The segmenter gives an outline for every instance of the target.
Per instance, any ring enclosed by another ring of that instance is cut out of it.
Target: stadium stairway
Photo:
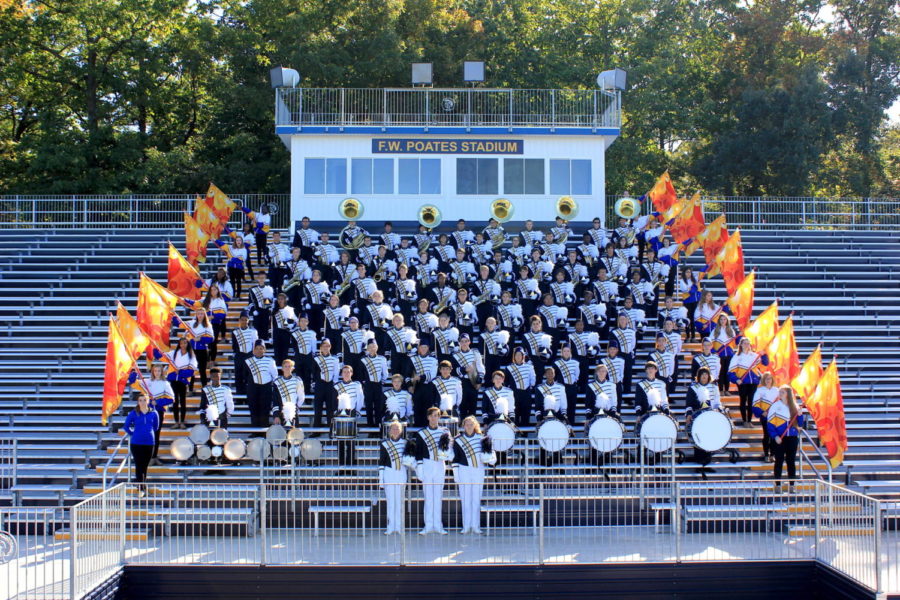
[[[183,247],[183,231],[172,229],[97,230],[0,230],[0,281],[5,292],[0,299],[0,315],[5,325],[0,332],[0,437],[18,440],[18,464],[15,487],[4,491],[6,501],[35,505],[69,505],[99,491],[103,470],[121,439],[122,416],[113,417],[108,427],[101,426],[99,412],[108,316],[119,299],[134,315],[139,271],[165,283],[168,239]],[[782,320],[793,310],[801,361],[821,342],[826,361],[833,352],[839,355],[850,449],[835,479],[884,499],[900,499],[900,405],[892,401],[900,395],[900,372],[897,368],[900,339],[893,333],[900,324],[900,246],[897,233],[832,231],[742,231],[747,268],[758,268],[755,315],[779,297]],[[168,443],[187,432],[167,428],[163,428],[162,466],[150,467],[150,478],[160,485],[183,482],[250,482],[258,480],[258,468],[247,461],[237,465],[180,465],[169,460]],[[750,480],[770,477],[771,465],[762,461],[759,428],[736,425],[732,446],[741,454],[734,464],[724,455],[717,455],[712,466],[714,478]],[[359,454],[359,466],[352,477],[336,472],[334,452],[327,452],[319,466],[305,470],[303,476],[342,481],[376,481],[376,431],[362,427]],[[565,465],[551,473],[534,466],[531,476],[552,481],[596,479],[597,473],[583,461],[586,440],[578,439],[567,448]],[[684,406],[685,373],[697,344],[688,345],[682,358],[682,382],[672,400],[680,422]],[[246,439],[251,433],[246,405],[239,403],[230,433]],[[219,362],[226,383],[232,382],[230,348],[222,342]],[[696,465],[687,460],[675,468],[679,479],[697,479]],[[721,277],[708,283],[719,303],[725,298]],[[197,395],[190,396],[188,424],[196,422]],[[229,325],[233,324],[243,303],[235,300],[230,307]],[[639,350],[639,366],[647,353],[652,336],[646,336]],[[737,396],[727,396],[725,402],[737,419]],[[690,443],[681,435],[677,447],[690,456]],[[209,266],[219,263],[218,251],[211,247]],[[300,412],[304,423],[312,416],[309,404]],[[699,252],[687,262],[696,266],[703,260]],[[634,417],[626,410],[629,430]],[[575,436],[584,438],[580,425]],[[305,428],[308,433],[327,433]]]

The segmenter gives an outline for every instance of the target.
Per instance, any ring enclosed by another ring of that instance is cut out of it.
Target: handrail
[[[822,459],[826,466],[828,479],[827,480],[829,485],[833,485],[833,470],[830,461],[818,445],[804,428],[798,428],[800,435],[812,444],[818,456]],[[802,469],[803,461],[806,460],[812,470],[820,480],[819,472],[803,448],[802,439],[799,447],[799,451],[801,458],[800,464],[801,476],[802,479]]]
[[[102,476],[102,489],[107,490],[107,477],[108,471],[112,462],[115,458],[120,448],[122,447],[126,440],[129,442],[128,447],[128,451],[120,463],[114,474],[111,485],[115,485],[117,479],[126,463],[130,463],[131,452],[130,451],[130,436],[124,435],[119,442],[104,466]]]

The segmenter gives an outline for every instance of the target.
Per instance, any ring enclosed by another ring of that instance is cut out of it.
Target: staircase
[[[100,402],[108,316],[119,299],[134,315],[139,270],[165,284],[167,240],[183,248],[183,231],[175,228],[101,231],[79,230],[0,230],[0,319],[0,438],[14,438],[19,446],[17,480],[10,490],[0,490],[12,502],[34,505],[70,505],[99,490],[103,469],[120,440],[122,416],[111,418],[109,427],[100,426]],[[801,362],[821,341],[825,360],[838,352],[850,447],[839,477],[869,495],[900,500],[900,406],[890,400],[900,396],[900,337],[892,333],[900,323],[900,234],[883,232],[801,231],[784,232],[742,231],[747,269],[757,268],[756,315],[778,297],[784,318],[793,309]],[[733,464],[720,454],[713,464],[716,478],[749,480],[769,477],[772,465],[762,462],[759,427],[736,427],[732,445],[741,455]],[[244,482],[258,479],[258,467],[248,462],[231,466],[177,465],[170,461],[150,469],[150,479],[160,484],[185,482]],[[359,476],[350,479],[375,482],[376,432],[362,426],[360,446]],[[563,476],[589,478],[597,474],[580,461],[579,448],[585,448],[580,426]],[[230,434],[246,439],[250,434],[248,410],[239,400]],[[222,343],[219,362],[226,383],[232,382],[230,348]],[[168,443],[187,432],[164,428],[161,458],[168,460]],[[688,461],[675,467],[679,479],[695,479],[697,466]],[[680,421],[684,403],[684,384],[671,400]],[[725,298],[721,277],[709,283],[718,303]],[[198,397],[189,397],[189,424],[197,421]],[[687,344],[682,361],[683,374],[698,346]],[[232,327],[243,302],[234,301],[228,323]],[[723,399],[737,418],[737,396]],[[328,455],[321,476],[335,477]],[[680,438],[678,448],[690,455],[690,443]],[[638,355],[648,353],[650,336],[646,336]],[[218,262],[218,251],[211,247],[209,266]],[[304,423],[312,416],[309,405],[300,414]],[[702,260],[702,252],[687,260],[696,267]]]

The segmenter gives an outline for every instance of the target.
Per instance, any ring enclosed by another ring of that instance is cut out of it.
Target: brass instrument
[[[293,275],[288,281],[287,283],[283,285],[282,291],[287,292],[298,285],[302,283],[301,279],[301,275],[298,268],[298,272]]]
[[[441,210],[436,206],[431,204],[427,204],[420,207],[417,217],[419,223],[429,229],[435,228],[441,223],[442,219]]]
[[[334,293],[336,295],[339,297],[348,289],[351,284],[351,278],[355,271],[349,271],[345,277],[340,285]]]
[[[358,234],[348,243],[344,243],[344,235],[345,231],[350,227],[346,226],[341,232],[340,236],[341,240],[341,245],[344,249],[349,250],[357,250],[363,245],[366,233],[362,231]]]
[[[374,273],[372,277],[373,281],[377,283],[381,282],[385,276],[385,263],[383,260],[382,263]]]
[[[443,299],[435,306],[433,311],[435,315],[438,315],[446,309],[449,303],[451,295],[445,295]]]
[[[342,218],[349,221],[357,221],[364,213],[364,208],[361,202],[357,199],[350,197],[341,201],[338,208],[339,213]]]
[[[556,203],[556,212],[557,216],[566,221],[568,221],[577,216],[579,209],[577,202],[570,196],[561,196]]]
[[[633,198],[625,197],[617,200],[614,206],[614,212],[619,218],[631,219],[638,213],[637,203]]]
[[[511,201],[505,198],[498,198],[491,203],[490,209],[491,217],[500,223],[504,223],[510,220],[514,212],[514,206]]]

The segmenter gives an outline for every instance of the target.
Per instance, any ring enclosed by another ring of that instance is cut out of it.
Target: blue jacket
[[[151,410],[146,413],[140,413],[136,408],[127,415],[124,426],[125,431],[131,436],[131,444],[138,445],[154,445],[155,441],[155,433],[159,423],[159,416],[156,410]]]

